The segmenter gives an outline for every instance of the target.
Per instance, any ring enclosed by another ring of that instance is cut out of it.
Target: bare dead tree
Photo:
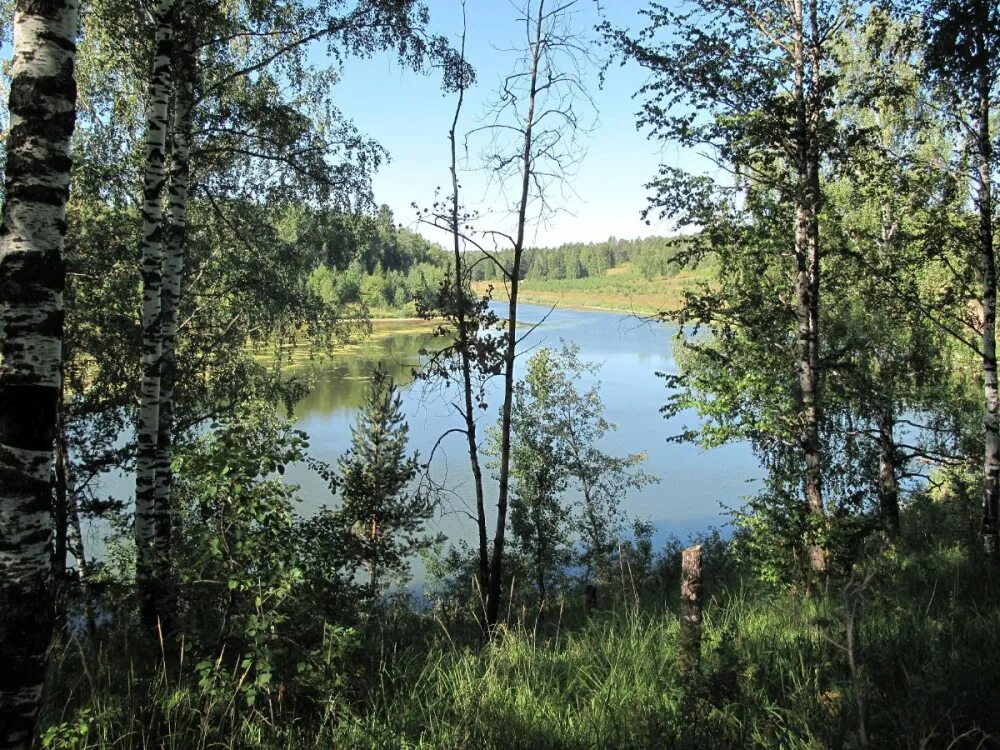
[[[446,71],[446,88],[459,93],[449,133],[451,193],[420,212],[419,220],[448,234],[455,262],[434,306],[422,312],[445,319],[437,332],[453,341],[429,356],[423,376],[442,376],[458,383],[461,395],[453,404],[465,427],[449,431],[465,434],[474,482],[476,509],[468,514],[476,521],[478,533],[477,578],[483,598],[482,622],[487,629],[497,622],[502,591],[503,560],[509,488],[511,414],[514,386],[514,364],[518,345],[527,333],[517,331],[518,288],[530,228],[546,224],[563,209],[562,202],[572,191],[569,183],[584,154],[582,138],[593,125],[597,109],[585,86],[588,72],[596,69],[591,38],[580,19],[588,0],[549,1],[525,0],[518,8],[518,22],[524,29],[523,42],[498,52],[516,54],[515,68],[502,81],[481,125],[466,134],[463,146],[466,154],[474,143],[481,143],[482,168],[488,173],[489,189],[497,192],[506,205],[512,223],[509,229],[476,229],[479,217],[463,209],[460,195],[458,130],[466,91],[472,81],[471,70]],[[497,463],[499,483],[495,532],[490,550],[476,417],[486,409],[486,383],[496,375],[503,378],[503,402],[501,416],[502,451]],[[478,296],[471,291],[471,274],[478,263],[491,263],[508,297],[506,320],[502,321],[489,307],[491,292]],[[465,29],[463,24],[461,60],[464,64]]]
[[[486,123],[469,134],[472,139],[483,134],[488,138],[483,160],[493,183],[507,199],[514,224],[511,232],[492,230],[483,234],[510,245],[510,265],[497,264],[508,295],[507,318],[502,344],[503,399],[500,430],[499,483],[496,523],[486,591],[485,613],[488,626],[496,625],[502,588],[506,522],[509,495],[511,452],[511,417],[514,388],[514,363],[520,338],[517,329],[518,290],[529,225],[545,224],[561,209],[556,196],[565,197],[571,178],[583,155],[581,136],[587,131],[596,109],[584,81],[594,61],[588,35],[582,32],[580,20],[585,0],[525,0],[519,9],[519,22],[524,25],[524,44],[513,49],[520,55],[514,69],[502,82]]]

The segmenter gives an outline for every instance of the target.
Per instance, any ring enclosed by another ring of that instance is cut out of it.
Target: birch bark
[[[998,555],[998,534],[1000,530],[1000,436],[1000,397],[998,391],[996,348],[996,267],[992,220],[993,205],[991,180],[992,146],[990,135],[990,81],[988,71],[984,66],[979,75],[977,111],[978,129],[977,135],[978,189],[976,200],[979,216],[980,245],[982,257],[982,298],[983,320],[982,345],[985,405],[984,426],[984,509],[983,540],[986,553],[991,556]]]
[[[170,75],[173,41],[173,0],[158,0],[155,9],[156,26],[154,51],[146,105],[147,129],[140,251],[143,292],[142,323],[142,377],[139,414],[135,509],[136,575],[141,621],[146,628],[155,629],[162,614],[161,606],[164,595],[165,578],[161,563],[157,558],[157,509],[155,500],[157,451],[159,427],[161,344],[161,293],[164,231],[162,204],[162,194],[166,179],[166,150],[170,89]]]
[[[796,175],[794,251],[796,265],[795,280],[795,303],[797,323],[796,357],[802,409],[800,443],[804,456],[804,483],[807,513],[814,520],[813,533],[821,530],[824,524],[824,505],[822,487],[822,458],[820,434],[819,284],[820,278],[820,250],[818,216],[820,195],[819,172],[819,150],[816,141],[820,103],[818,99],[820,53],[816,1],[811,0],[807,9],[801,0],[795,0],[793,10],[795,33],[793,45],[794,93],[796,109],[795,158]],[[826,551],[821,540],[811,539],[808,545],[810,567],[815,571],[826,570]],[[806,29],[807,17],[811,33],[807,38]],[[807,69],[810,87],[807,92]]]
[[[76,120],[75,42],[78,26],[77,0],[17,0],[14,10],[12,78],[9,96],[10,126],[6,143],[6,186],[0,242],[0,335],[3,344],[0,371],[0,635],[0,748],[29,748],[42,689],[54,615],[50,587],[51,487],[62,352],[64,266],[62,255],[71,162],[70,141]]]
[[[176,363],[175,354],[178,329],[178,316],[186,250],[187,213],[192,94],[190,50],[186,43],[177,51],[174,81],[174,109],[170,167],[167,190],[168,204],[161,290],[161,334],[159,405],[155,466],[154,525],[156,558],[165,581],[170,574],[172,459],[174,416],[174,389],[176,378]],[[172,599],[162,602],[160,617],[172,610]],[[168,585],[163,595],[171,597]]]

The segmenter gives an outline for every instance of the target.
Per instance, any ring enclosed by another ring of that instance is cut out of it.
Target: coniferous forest
[[[3,204],[0,237],[0,750],[251,748],[1000,748],[1000,383],[997,368],[997,193],[1000,104],[1000,4],[995,0],[365,0],[11,0],[1,3]],[[630,234],[588,190],[613,175],[643,192],[627,212],[646,228]],[[434,190],[417,179],[379,180],[407,151],[434,160]],[[591,142],[602,118],[636,131],[655,157],[634,159],[635,140]],[[417,112],[392,102],[391,78],[434,87]],[[390,150],[359,123],[364,115],[412,145]],[[362,76],[363,98],[338,93]]]

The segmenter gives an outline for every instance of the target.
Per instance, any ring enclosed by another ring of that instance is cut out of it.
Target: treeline
[[[429,306],[444,280],[447,257],[443,250],[417,233],[395,223],[391,210],[383,204],[375,215],[314,212],[312,218],[320,263],[310,275],[310,286],[324,302],[335,307],[362,305],[369,310],[392,309],[414,311],[417,305]]]
[[[629,264],[631,272],[649,278],[672,275],[680,268],[675,261],[688,245],[684,238],[655,236],[631,239],[621,239],[611,236],[606,241],[586,243],[567,243],[557,247],[528,248],[521,262],[522,278],[544,280],[591,278],[604,276],[610,269]],[[499,274],[497,266],[510,269],[513,260],[511,251],[490,252],[490,258],[475,250],[468,252],[469,277],[473,281],[495,280]]]
[[[679,317],[678,372],[669,376],[668,416],[697,413],[699,422],[675,437],[708,446],[747,440],[768,469],[763,487],[737,516],[739,525],[754,529],[759,570],[785,583],[851,569],[878,532],[888,545],[900,536],[900,506],[927,465],[958,494],[980,496],[982,516],[969,521],[982,535],[976,557],[985,563],[996,554],[999,461],[994,370],[996,292],[992,186],[997,172],[989,117],[997,82],[995,53],[984,52],[1000,33],[1000,17],[995,2],[932,3],[916,14],[903,7],[859,9],[813,0],[810,13],[786,28],[740,4],[726,7],[707,40],[697,18],[665,8],[654,13],[654,22],[674,31],[676,41],[651,43],[622,32],[610,34],[623,53],[638,60],[652,76],[643,113],[653,136],[679,145],[701,145],[737,179],[662,167],[652,207],[699,231],[691,236],[691,256],[716,258],[713,281],[689,288]],[[761,68],[735,54],[723,76],[704,45],[727,49],[738,42],[755,61],[761,49],[783,62]],[[661,106],[683,102],[693,117],[666,114]],[[713,0],[690,0],[704,14],[719,10]]]
[[[412,313],[433,308],[447,275],[453,272],[448,255],[440,246],[425,239],[422,235],[396,223],[389,207],[382,205],[375,215],[316,215],[309,217],[315,257],[323,259],[310,276],[310,288],[331,306],[362,305],[373,311],[392,310]],[[678,257],[691,245],[687,239],[652,236],[628,240],[612,237],[602,242],[565,244],[558,247],[527,248],[522,264],[522,278],[530,280],[548,280],[598,278],[605,276],[609,270],[625,266],[622,271],[648,279],[673,275],[680,267]],[[512,260],[510,250],[487,254],[469,249],[465,262],[470,271],[466,275],[470,282],[496,280],[500,272],[498,266],[508,267]]]

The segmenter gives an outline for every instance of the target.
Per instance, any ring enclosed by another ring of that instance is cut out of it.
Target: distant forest
[[[309,277],[309,284],[325,303],[335,305],[361,304],[370,310],[406,309],[411,302],[429,308],[440,290],[452,259],[444,249],[415,231],[397,223],[389,206],[382,205],[374,214],[342,214],[317,212],[302,223],[309,228],[300,239],[314,244],[314,256],[322,260]],[[624,240],[613,236],[603,241],[526,249],[520,264],[520,278],[530,280],[558,280],[603,277],[608,271],[628,264],[629,270],[646,278],[669,276],[678,270],[677,257],[686,245],[682,238],[654,236]],[[498,274],[494,261],[508,269],[512,264],[512,253],[508,249],[492,253],[493,262],[483,252],[471,250],[467,252],[468,280],[475,282],[495,280]]]

